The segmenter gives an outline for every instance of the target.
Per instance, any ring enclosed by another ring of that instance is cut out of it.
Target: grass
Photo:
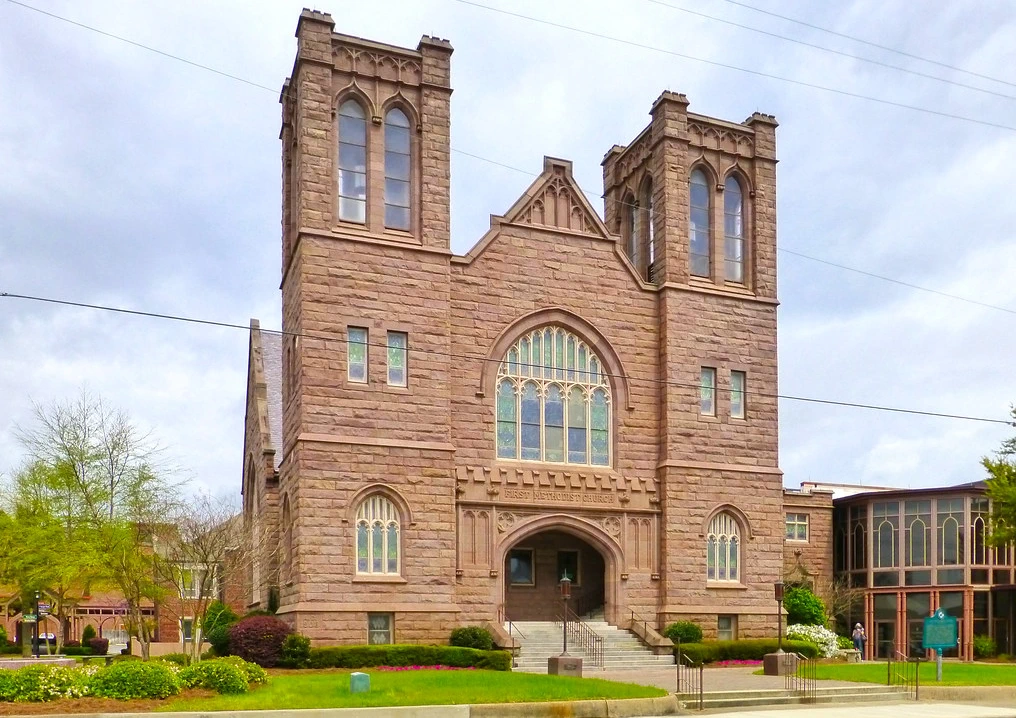
[[[920,684],[949,686],[998,685],[1016,685],[1016,665],[1002,665],[998,664],[943,662],[943,681],[936,682],[936,667],[934,661],[920,663]],[[860,664],[830,663],[821,663],[817,665],[817,678],[835,680],[885,684],[887,679],[887,667],[885,662],[868,662]]]
[[[393,672],[364,669],[370,676],[371,688],[369,693],[350,694],[348,670],[326,670],[273,673],[270,683],[247,694],[193,699],[185,698],[170,699],[157,709],[164,711],[222,711],[267,709],[283,706],[290,709],[432,705],[658,697],[668,695],[661,689],[600,679],[475,670],[448,671],[422,670]]]

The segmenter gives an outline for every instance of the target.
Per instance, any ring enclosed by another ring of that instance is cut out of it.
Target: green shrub
[[[180,683],[171,667],[161,662],[145,662],[137,660],[115,662],[109,666],[101,669],[94,675],[89,683],[93,695],[124,700],[143,698],[163,699],[178,693],[180,689]]]
[[[227,605],[221,601],[215,600],[209,604],[202,621],[202,633],[204,637],[218,656],[229,656],[229,628],[239,620],[239,616]]]
[[[85,646],[74,646],[67,644],[65,644],[61,651],[63,655],[72,656],[88,656],[93,655],[92,648]]]
[[[694,664],[707,663],[726,660],[761,660],[766,654],[775,652],[779,646],[777,638],[770,639],[753,639],[726,641],[707,641],[699,643],[682,644],[680,652]],[[798,653],[811,658],[818,656],[818,647],[810,642],[789,640],[783,640],[784,651]]]
[[[8,642],[8,635],[5,626],[0,622],[0,644]]]
[[[785,592],[783,606],[787,613],[787,625],[799,624],[804,625],[813,625],[826,626],[826,616],[824,602],[806,587],[789,587]]]
[[[229,653],[265,667],[273,667],[280,661],[283,640],[294,631],[284,621],[273,616],[258,615],[242,619],[229,628]]]
[[[97,637],[91,639],[87,644],[91,649],[92,653],[96,655],[105,655],[108,653],[109,639]]]
[[[37,702],[79,697],[89,695],[88,673],[67,667],[48,665],[38,665],[12,670],[0,669],[0,702]]]
[[[229,655],[229,630],[232,624],[226,625],[217,625],[212,628],[203,634],[205,639],[211,646],[211,650],[215,656],[225,656]]]
[[[703,633],[700,627],[695,623],[688,621],[679,621],[668,625],[665,629],[663,635],[672,640],[676,644],[679,640],[682,645],[686,643],[698,643],[702,641]]]
[[[90,640],[97,637],[96,629],[90,624],[85,626],[82,632],[81,639],[81,644],[87,646]]]
[[[293,633],[286,637],[282,644],[281,655],[278,665],[287,668],[303,668],[307,666],[309,662],[310,650],[310,639],[305,636]]]
[[[17,644],[8,642],[0,642],[0,655],[9,654],[9,655],[20,654],[21,652],[21,646]]]
[[[995,642],[990,636],[984,635],[975,635],[973,639],[974,658],[987,658],[994,657],[997,653],[997,646]]]
[[[495,647],[493,637],[487,629],[479,626],[458,627],[451,632],[450,643],[452,646],[472,648],[480,650],[491,650]]]
[[[169,653],[160,657],[161,660],[183,667],[185,667],[190,664],[191,658],[188,654],[182,653]]]
[[[237,656],[231,656],[215,660],[238,667],[245,675],[247,681],[252,684],[266,684],[269,679],[268,674],[265,669],[255,663],[247,661]]]
[[[854,648],[853,642],[850,637],[842,636],[837,635],[837,640],[838,648],[842,650],[849,650]]]
[[[464,668],[473,667],[480,669],[507,671],[511,670],[512,660],[511,654],[505,651],[484,651],[462,647],[394,644],[390,645],[315,647],[310,649],[309,668],[364,668],[382,666],[430,666],[441,665]]]
[[[211,648],[200,654],[200,660],[209,660],[218,657],[214,649],[215,648]]]
[[[221,694],[233,694],[244,693],[249,690],[249,685],[245,671],[224,659],[197,662],[180,670],[178,676],[180,683],[189,688],[204,688],[216,691]]]

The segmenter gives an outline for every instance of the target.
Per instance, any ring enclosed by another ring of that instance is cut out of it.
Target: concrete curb
[[[919,691],[920,701],[942,701],[972,703],[997,703],[1008,702],[1012,705],[1016,705],[1016,686],[940,686],[932,684],[921,684]]]
[[[633,718],[641,716],[653,716],[676,715],[679,711],[679,705],[674,695],[655,698],[645,698],[610,700],[598,700],[493,704],[476,704],[470,706],[469,718]]]
[[[641,716],[677,715],[679,708],[675,695],[655,698],[519,703],[500,703],[465,705],[409,706],[320,709],[136,713],[56,714],[46,714],[45,718],[222,718],[226,716],[241,716],[245,718],[503,718],[635,718]],[[5,716],[5,718],[41,718],[37,715],[27,716]]]

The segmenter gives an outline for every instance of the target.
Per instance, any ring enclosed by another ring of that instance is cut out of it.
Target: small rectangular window
[[[737,634],[737,617],[730,615],[720,615],[717,619],[717,639],[731,641],[736,640]]]
[[[347,376],[349,381],[359,383],[367,383],[368,379],[368,332],[367,328],[347,327]]]
[[[186,617],[188,618],[181,618],[180,622],[181,638],[184,641],[191,641],[193,637],[193,618]]]
[[[407,387],[407,352],[408,338],[406,332],[390,332],[388,334],[387,350],[388,372],[388,384],[394,386]]]
[[[373,645],[385,645],[393,643],[393,615],[388,613],[368,613],[368,644]]]
[[[515,549],[510,552],[509,557],[509,581],[511,585],[534,585],[533,551],[530,549]]]
[[[715,416],[716,369],[709,367],[702,367],[700,378],[700,412],[702,415]]]
[[[570,581],[572,587],[576,587],[580,585],[579,563],[579,552],[576,550],[559,550],[557,554],[557,577],[558,581],[567,576]]]
[[[809,516],[805,513],[788,513],[786,516],[786,530],[785,537],[787,540],[808,541],[808,522]]]
[[[746,374],[742,371],[732,371],[730,378],[731,383],[730,388],[731,393],[730,398],[730,417],[735,418],[742,419],[746,418]]]

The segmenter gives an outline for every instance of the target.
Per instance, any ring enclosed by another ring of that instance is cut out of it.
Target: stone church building
[[[455,626],[554,618],[561,609],[558,580],[570,578],[573,610],[623,626],[635,616],[659,627],[682,618],[696,621],[714,638],[774,635],[776,607],[772,584],[783,575],[785,520],[777,441],[776,120],[758,112],[739,123],[694,114],[685,95],[667,91],[650,106],[647,127],[625,143],[603,149],[603,217],[586,199],[567,160],[545,157],[542,172],[464,256],[450,251],[450,43],[427,36],[413,50],[339,34],[328,14],[304,10],[298,22],[296,63],[282,93],[282,336],[251,326],[243,486],[245,516],[265,548],[250,577],[250,605],[278,601],[279,615],[318,644],[444,641]]]

